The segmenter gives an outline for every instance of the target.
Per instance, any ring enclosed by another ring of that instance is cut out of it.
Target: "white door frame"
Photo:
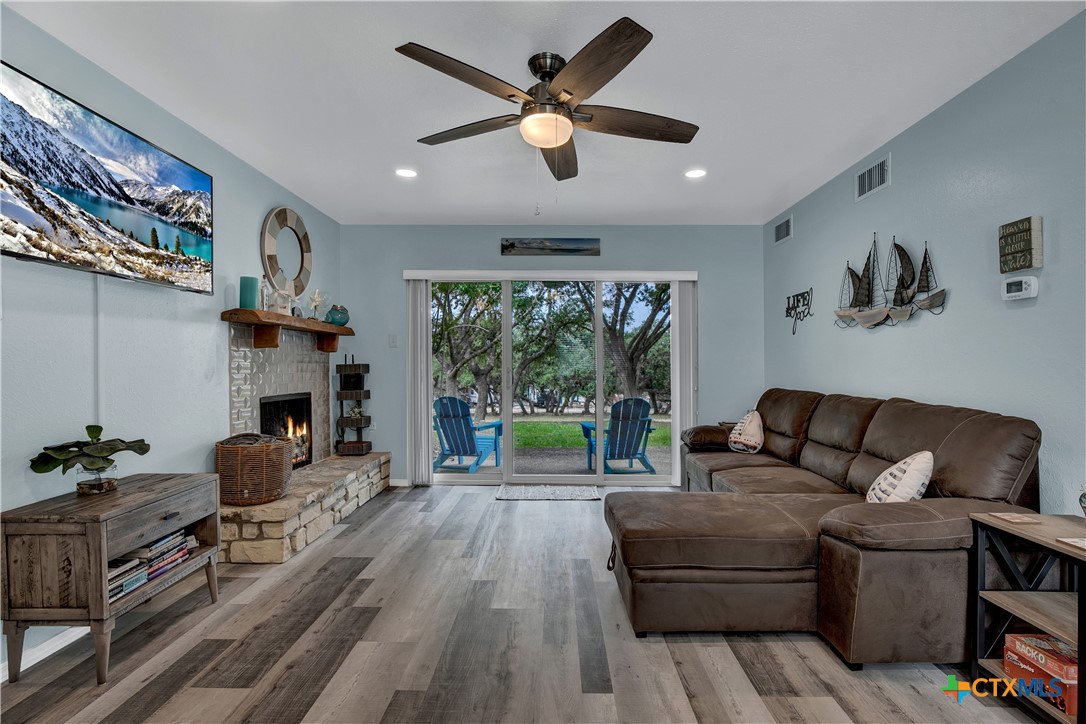
[[[698,281],[698,271],[600,270],[514,270],[403,270],[404,280],[422,279],[438,282],[469,281],[490,282],[515,281],[582,281],[625,282],[631,281],[658,282]]]
[[[672,476],[604,474],[604,446],[597,441],[595,473],[591,475],[530,475],[513,473],[514,461],[512,407],[512,281],[595,282],[594,329],[595,335],[596,385],[595,421],[598,440],[605,423],[600,395],[604,385],[602,314],[602,290],[604,282],[627,282],[672,283],[674,292],[676,281],[697,281],[697,271],[635,271],[553,270],[549,271],[485,270],[403,270],[403,279],[426,279],[437,283],[458,281],[497,282],[502,283],[502,328],[501,417],[507,442],[500,471],[482,471],[468,476],[452,473],[435,473],[434,482],[440,484],[476,484],[544,482],[551,484],[584,484],[636,486],[675,485],[679,474],[679,460],[677,431],[678,407],[683,394],[675,389],[678,379],[693,385],[692,371],[674,372],[677,355],[673,334],[670,353],[672,369],[672,443],[671,448]],[[675,324],[674,307],[671,308],[671,327]]]

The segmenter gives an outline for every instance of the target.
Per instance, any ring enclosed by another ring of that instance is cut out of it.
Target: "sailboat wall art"
[[[846,328],[855,326],[856,322],[852,315],[860,309],[854,303],[860,280],[860,275],[851,267],[851,263],[847,261],[841,284],[838,307],[835,311],[835,317],[834,324],[840,328]]]
[[[916,312],[925,311],[941,315],[947,298],[947,290],[940,288],[936,279],[930,251],[926,242],[922,261],[918,272],[907,250],[893,237],[890,247],[884,284],[879,265],[877,233],[875,233],[862,272],[858,274],[847,261],[842,279],[838,307],[835,311],[834,325],[840,328],[847,328],[858,325],[864,328],[871,328],[883,325],[893,326],[912,317]]]

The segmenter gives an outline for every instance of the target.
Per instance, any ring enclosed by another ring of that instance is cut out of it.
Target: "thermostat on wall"
[[[1021,276],[1002,280],[1001,283],[1001,295],[1003,300],[1016,300],[1036,297],[1038,294],[1038,278],[1034,276]]]

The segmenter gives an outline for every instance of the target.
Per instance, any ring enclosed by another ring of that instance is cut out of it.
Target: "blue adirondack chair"
[[[455,397],[445,396],[434,401],[433,427],[437,435],[441,449],[433,464],[433,471],[450,471],[474,473],[493,451],[495,455],[495,465],[501,468],[501,448],[502,422],[498,421],[476,426],[472,419],[469,404]],[[479,435],[478,431],[494,430],[494,435]],[[474,462],[464,465],[464,457],[475,457]],[[450,457],[457,457],[457,464],[445,464]]]
[[[651,426],[650,407],[648,402],[640,398],[626,398],[612,406],[608,425],[604,435],[604,472],[624,474],[657,473],[646,454],[647,445],[650,433],[656,429]],[[587,442],[587,465],[589,470],[593,469],[596,450],[595,423],[581,422],[582,432]],[[611,462],[625,460],[627,464],[626,468],[613,468]],[[635,460],[644,467],[635,469],[634,465]]]

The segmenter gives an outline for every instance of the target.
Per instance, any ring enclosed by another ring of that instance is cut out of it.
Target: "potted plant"
[[[63,474],[78,465],[81,469],[77,477],[77,494],[98,494],[116,489],[116,467],[111,456],[123,451],[130,451],[144,456],[150,449],[150,445],[142,439],[129,442],[117,438],[106,440],[101,439],[103,428],[98,425],[86,425],[88,440],[73,441],[44,447],[43,451],[30,461],[30,467],[36,473],[48,473],[61,466]]]

